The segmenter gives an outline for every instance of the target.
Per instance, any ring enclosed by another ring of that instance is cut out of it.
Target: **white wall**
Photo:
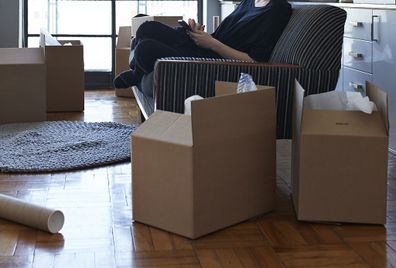
[[[20,10],[22,6],[21,0],[0,0],[0,47],[19,47],[20,41],[21,41],[19,37],[21,30],[21,14]]]

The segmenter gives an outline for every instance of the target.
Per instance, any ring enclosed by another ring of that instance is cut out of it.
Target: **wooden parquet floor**
[[[391,155],[389,159],[388,198],[387,224],[383,226],[358,225],[352,224],[338,225],[297,222],[292,207],[290,192],[290,141],[280,141],[278,145],[277,205],[275,211],[251,220],[225,229],[196,240],[191,240],[163,231],[137,223],[132,223],[131,208],[131,164],[127,163],[72,172],[37,175],[0,174],[0,192],[43,205],[55,207],[64,211],[66,219],[65,225],[60,234],[53,235],[0,219],[0,267],[180,267],[188,268],[197,267],[209,268],[224,267],[325,267],[350,268],[373,267],[396,267],[396,157]],[[138,122],[139,115],[135,103],[132,99],[114,97],[113,91],[87,91],[86,96],[86,108],[84,113],[58,113],[49,115],[48,120],[113,121],[127,123]]]

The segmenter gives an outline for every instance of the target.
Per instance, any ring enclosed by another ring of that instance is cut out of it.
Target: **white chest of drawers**
[[[345,26],[343,50],[343,58],[342,67],[338,89],[346,91],[357,91],[365,93],[365,80],[370,81],[387,92],[388,96],[390,129],[389,149],[396,154],[396,32],[394,28],[396,24],[396,9],[356,8],[344,8],[347,12],[347,18]]]
[[[372,9],[361,9],[347,8],[347,19],[345,25],[343,51],[343,77],[344,77],[342,85],[343,90],[348,91],[359,91],[363,93],[365,92],[364,84],[365,80],[372,81],[372,48],[373,44],[372,35]]]

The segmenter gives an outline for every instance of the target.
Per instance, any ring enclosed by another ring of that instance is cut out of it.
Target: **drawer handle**
[[[354,27],[362,27],[363,25],[363,23],[358,21],[352,21],[348,22]]]
[[[371,31],[371,41],[375,41],[378,42],[379,38],[379,32],[380,16],[378,15],[374,15],[372,16]]]
[[[353,82],[349,82],[349,86],[356,90],[361,91],[365,90],[364,89],[363,85]]]
[[[363,54],[358,52],[351,51],[347,54],[350,54],[348,55],[356,59],[361,59],[363,58]]]

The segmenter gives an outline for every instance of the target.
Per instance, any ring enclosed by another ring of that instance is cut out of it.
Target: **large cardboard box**
[[[162,111],[157,111],[132,134],[132,160],[133,220],[191,238],[196,238],[269,211],[274,207],[276,169],[276,125],[275,92],[274,88],[259,86],[262,90],[235,95],[236,83],[217,82],[216,89],[232,94],[192,102],[192,116]]]
[[[370,83],[366,85],[368,97],[375,103],[379,110],[367,115],[360,111],[353,111],[339,110],[338,100],[345,92],[332,92],[326,95],[319,94],[305,97],[303,88],[296,81],[294,99],[294,112],[292,170],[292,182],[293,200],[298,220],[314,221],[383,224],[386,220],[388,130],[387,95]]]
[[[80,41],[72,40],[57,40],[61,45],[45,45],[41,44],[44,48],[47,70],[47,112],[65,112],[84,111],[84,91],[85,87],[83,51],[83,46]]]
[[[46,70],[45,61],[42,48],[0,48],[0,123],[24,122],[33,121],[42,121],[46,120]]]
[[[183,17],[181,16],[141,16],[139,17],[133,17],[132,20],[132,29],[131,33],[133,37],[134,35],[135,37],[137,29],[141,26],[140,25],[146,21],[157,21],[173,27],[178,26],[180,26],[177,21],[183,19]]]
[[[115,75],[117,76],[122,72],[130,69],[129,64],[129,60],[131,48],[131,26],[120,26],[119,29],[116,47],[116,58]],[[132,98],[134,96],[130,87],[126,88],[116,88],[115,91],[116,96],[121,97],[128,97]]]

